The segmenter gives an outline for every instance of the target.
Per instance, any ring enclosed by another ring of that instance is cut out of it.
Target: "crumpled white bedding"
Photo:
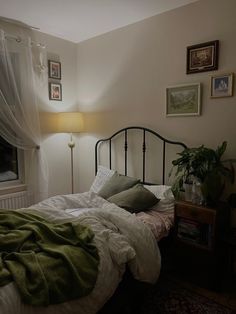
[[[139,280],[151,283],[155,283],[159,276],[161,261],[159,249],[156,240],[149,227],[144,224],[133,215],[98,196],[92,192],[84,192],[86,193],[52,197],[29,208],[34,210],[39,214],[51,221],[57,222],[68,220],[77,220],[82,224],[89,225],[95,234],[94,240],[99,252],[100,259],[99,270],[97,281],[93,290],[88,296],[71,301],[56,305],[51,305],[47,307],[35,307],[28,305],[22,303],[17,289],[13,282],[0,288],[0,314],[76,314],[92,314],[97,312],[112,295],[120,282],[125,269],[125,264],[127,263],[134,277]],[[29,209],[21,209],[20,210],[26,211]]]

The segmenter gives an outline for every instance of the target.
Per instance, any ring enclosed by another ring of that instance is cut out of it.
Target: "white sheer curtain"
[[[26,181],[30,197],[32,202],[37,202],[47,196],[48,186],[47,166],[41,146],[41,141],[38,104],[37,92],[36,90],[42,77],[46,53],[44,54],[41,47],[38,47],[33,43],[28,30],[21,29],[19,37],[12,37],[0,28],[0,134],[7,142],[16,147],[23,150],[27,161],[26,167]]]

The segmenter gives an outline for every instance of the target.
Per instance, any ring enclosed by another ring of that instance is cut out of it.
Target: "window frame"
[[[0,182],[0,195],[8,194],[24,190],[26,190],[25,179],[24,155],[24,151],[19,149],[17,149],[17,156],[18,174],[18,178],[14,180],[11,180]]]

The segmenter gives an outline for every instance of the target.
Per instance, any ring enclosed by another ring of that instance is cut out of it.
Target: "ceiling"
[[[42,32],[77,43],[85,40],[125,26],[166,11],[197,1],[198,0],[0,0],[0,16],[16,20],[37,28]]]

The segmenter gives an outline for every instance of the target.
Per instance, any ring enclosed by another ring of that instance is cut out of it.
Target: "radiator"
[[[0,196],[0,208],[3,209],[12,209],[25,208],[29,206],[29,204],[28,193],[25,191],[21,191],[23,192],[19,192],[5,195]]]

